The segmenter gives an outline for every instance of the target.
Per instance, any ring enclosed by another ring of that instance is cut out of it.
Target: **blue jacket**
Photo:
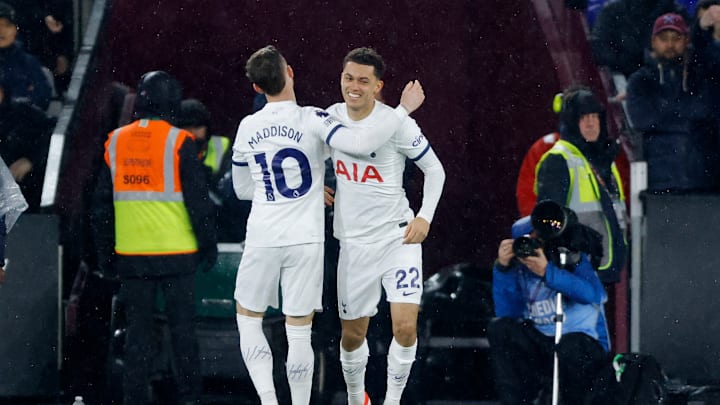
[[[16,43],[7,48],[0,49],[0,79],[3,85],[10,92],[14,101],[27,101],[44,111],[48,108],[52,94],[52,90],[48,79],[43,71],[40,63],[35,57],[21,49]]]
[[[583,333],[599,341],[607,352],[610,348],[610,344],[603,304],[607,301],[607,295],[595,271],[591,266],[587,257],[584,253],[580,262],[576,266],[574,271],[563,270],[551,262],[548,263],[545,278],[541,278],[519,263],[506,269],[496,264],[493,270],[493,296],[496,316],[531,320],[536,328],[546,336],[555,336],[556,292],[563,293],[563,309],[566,317],[562,327],[562,334],[578,332]]]

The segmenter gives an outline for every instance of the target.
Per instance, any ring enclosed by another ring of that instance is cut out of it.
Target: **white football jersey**
[[[233,148],[233,165],[249,165],[254,187],[251,212],[247,224],[246,245],[262,247],[286,246],[324,241],[324,213],[323,188],[325,167],[324,162],[330,153],[324,141],[342,125],[325,111],[315,107],[301,107],[292,101],[268,103],[259,111],[243,119],[239,126]]]
[[[402,236],[406,225],[415,217],[410,207],[403,186],[403,175],[406,157],[412,160],[420,159],[431,147],[414,120],[408,117],[385,144],[368,155],[352,155],[333,149],[332,155],[337,185],[337,192],[335,197],[334,234],[337,239],[347,239],[352,238],[354,242],[365,243]],[[348,127],[370,127],[378,125],[381,112],[392,108],[376,100],[374,109],[368,117],[359,121],[353,121],[349,118],[345,103],[337,103],[326,109],[330,114],[338,118]]]

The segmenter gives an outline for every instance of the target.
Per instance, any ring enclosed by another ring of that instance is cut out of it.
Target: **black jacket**
[[[33,171],[42,169],[46,161],[50,136],[55,121],[50,118],[41,110],[27,103],[18,103],[5,99],[0,106],[0,155],[8,166],[23,157],[33,162]]]
[[[642,134],[644,157],[648,165],[648,189],[653,192],[672,191],[689,191],[713,188],[715,182],[717,151],[716,129],[712,119],[710,95],[705,74],[697,64],[691,62],[693,56],[689,56],[680,62],[662,62],[648,57],[646,65],[632,75],[628,82],[627,109],[633,128]]]
[[[614,71],[618,71],[628,76],[642,66],[646,49],[650,47],[652,27],[656,18],[666,13],[674,12],[683,16],[687,22],[691,20],[684,7],[678,4],[673,0],[619,0],[606,4],[599,14],[590,36],[590,43],[595,62],[600,66],[607,66]]]
[[[692,30],[692,43],[696,52],[696,60],[702,68],[705,73],[708,80],[708,86],[713,107],[714,115],[716,120],[720,125],[720,43],[715,41],[713,37],[713,29],[702,30],[696,20]]]

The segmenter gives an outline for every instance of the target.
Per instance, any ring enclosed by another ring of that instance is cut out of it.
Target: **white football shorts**
[[[368,244],[359,244],[341,240],[338,267],[338,310],[341,319],[350,320],[373,316],[377,313],[377,307],[381,297],[381,285],[385,291],[387,301],[391,303],[409,303],[420,304],[423,288],[422,261],[422,251],[421,244],[402,244],[402,237]]]
[[[322,309],[323,272],[324,268],[324,243],[310,243],[297,245],[277,247],[246,247],[243,253],[236,277],[235,300],[245,309],[256,312],[265,312],[268,306],[280,309],[279,295],[282,294],[282,313],[289,316],[305,316]]]

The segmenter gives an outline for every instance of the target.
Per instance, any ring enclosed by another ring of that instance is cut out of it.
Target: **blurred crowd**
[[[14,178],[20,186],[30,206],[30,212],[38,211],[50,136],[56,120],[57,106],[69,85],[74,49],[72,26],[72,2],[68,0],[8,0],[0,3],[0,155],[6,162]]]

